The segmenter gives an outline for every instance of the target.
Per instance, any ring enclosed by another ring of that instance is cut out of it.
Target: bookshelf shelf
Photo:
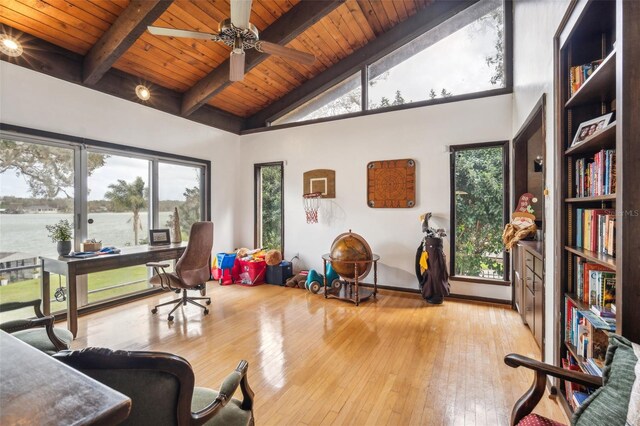
[[[576,92],[565,104],[565,108],[574,108],[581,105],[593,102],[604,102],[609,101],[615,98],[616,84],[615,73],[616,75],[616,52],[614,49],[603,61],[601,64]]]
[[[565,246],[565,250],[569,252],[584,258],[589,261],[593,262],[611,269],[615,271],[616,269],[616,258],[614,257],[590,251],[579,247]]]
[[[567,203],[588,203],[593,202],[612,201],[616,201],[616,194],[607,194],[609,195],[596,196],[580,197],[566,198],[565,201]]]
[[[588,305],[583,302],[578,298],[576,294],[570,293],[566,293],[565,296],[570,299],[579,310],[588,310],[590,309]]]
[[[600,132],[569,148],[565,151],[565,155],[572,155],[589,153],[605,149],[614,149],[616,144],[616,123],[615,121],[611,123]]]

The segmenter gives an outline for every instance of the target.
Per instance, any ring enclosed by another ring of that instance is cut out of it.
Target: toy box
[[[266,282],[270,284],[280,285],[284,285],[285,281],[293,275],[292,270],[292,262],[283,261],[278,265],[271,266],[267,266],[266,275]]]
[[[237,262],[239,265],[240,280],[239,284],[247,285],[250,286],[262,284],[264,283],[267,266],[264,261],[245,261],[238,259]]]

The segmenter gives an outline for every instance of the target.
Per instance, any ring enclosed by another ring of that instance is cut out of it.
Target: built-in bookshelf
[[[640,176],[640,125],[637,117],[640,112],[640,83],[637,76],[631,78],[631,70],[640,58],[637,51],[640,35],[634,26],[640,19],[640,2],[612,1],[579,1],[571,2],[570,9],[556,37],[556,156],[559,170],[556,176],[556,201],[559,207],[556,214],[556,309],[561,313],[554,350],[557,365],[591,374],[601,374],[609,333],[616,332],[636,342],[640,341],[640,225],[640,191],[637,186]],[[569,415],[591,390],[560,381],[558,392],[562,403]]]

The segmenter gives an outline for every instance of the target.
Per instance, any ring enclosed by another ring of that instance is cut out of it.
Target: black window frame
[[[259,229],[258,222],[261,218],[258,212],[258,206],[259,196],[258,192],[260,180],[260,174],[263,167],[279,166],[281,170],[280,188],[281,198],[281,213],[280,217],[281,223],[281,236],[280,234],[281,244],[280,251],[284,256],[285,244],[285,221],[284,198],[284,161],[274,161],[276,162],[256,163],[254,165],[254,247],[258,249],[260,239],[259,236]]]
[[[503,251],[503,257],[504,271],[502,280],[477,277],[459,276],[455,274],[456,234],[455,183],[455,169],[456,153],[464,151],[494,147],[502,147],[503,169],[503,183],[504,187],[503,198],[503,228],[509,221],[510,186],[509,175],[510,163],[509,140],[502,140],[480,143],[454,145],[450,146],[450,245],[450,268],[449,275],[452,280],[457,281],[484,284],[507,286],[511,285],[509,268],[510,260],[509,253],[505,248]]]

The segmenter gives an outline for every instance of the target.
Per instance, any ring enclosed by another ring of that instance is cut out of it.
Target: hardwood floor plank
[[[193,366],[197,385],[216,389],[241,358],[249,362],[249,382],[256,395],[255,416],[258,425],[366,425],[496,425],[507,424],[512,405],[528,387],[533,377],[528,371],[506,367],[502,360],[507,353],[516,352],[539,358],[540,354],[533,337],[516,313],[505,306],[449,300],[440,306],[429,306],[417,295],[381,290],[378,300],[364,303],[358,307],[301,290],[268,285],[251,288],[208,283],[208,292],[213,302],[208,316],[191,306],[178,309],[173,323],[168,323],[163,309],[155,316],[149,312],[155,304],[172,299],[175,294],[162,294],[81,317],[77,339],[73,343],[73,349],[94,346],[116,349],[165,351],[185,357]],[[536,412],[562,422],[567,422],[559,407],[550,399],[544,397]]]

